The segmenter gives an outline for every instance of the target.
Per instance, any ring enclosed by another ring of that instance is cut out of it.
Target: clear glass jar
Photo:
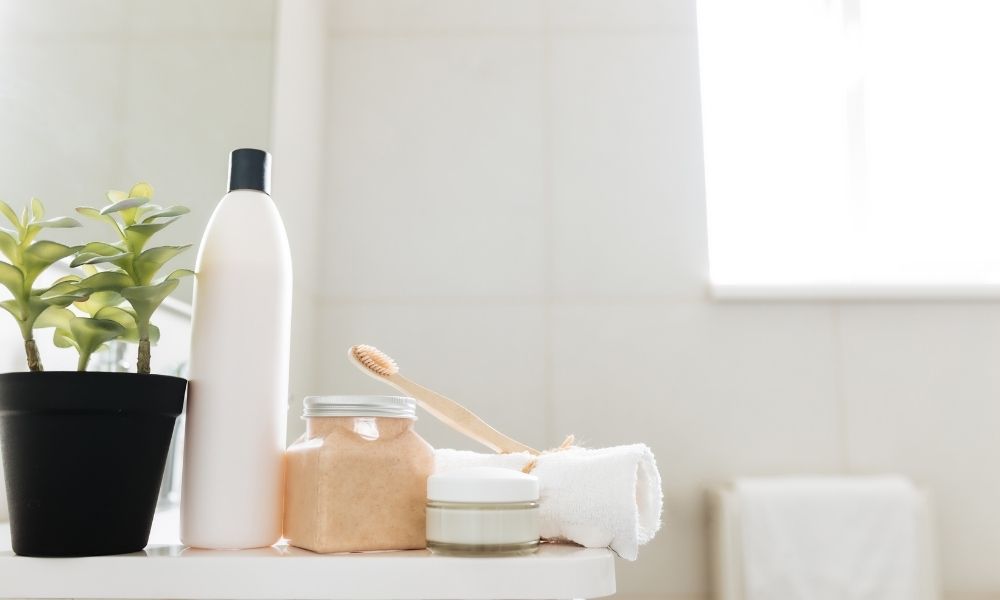
[[[291,545],[322,553],[333,552],[418,549],[426,547],[424,503],[427,479],[434,472],[433,448],[414,431],[415,403],[412,398],[385,396],[327,396],[305,398],[306,433],[287,449],[284,535]]]
[[[477,556],[519,555],[535,552],[539,544],[539,489],[537,477],[509,469],[481,467],[461,469],[433,475],[428,481],[427,522],[427,545],[434,552],[443,554]]]

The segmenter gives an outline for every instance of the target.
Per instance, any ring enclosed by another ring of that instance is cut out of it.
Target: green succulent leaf
[[[82,247],[80,250],[81,253],[93,253],[105,256],[115,255],[124,251],[121,247],[103,242],[90,242]]]
[[[124,328],[119,324],[108,319],[100,319],[74,316],[69,323],[70,330],[78,344],[83,348],[90,347],[93,351],[102,344],[124,333]]]
[[[134,313],[122,308],[115,306],[105,306],[98,311],[93,317],[98,318],[112,320],[118,323],[127,329],[136,327],[136,321]]]
[[[32,244],[24,253],[26,259],[30,259],[33,261],[47,261],[51,263],[76,253],[79,247],[71,247],[59,243],[46,240],[42,240]]]
[[[50,306],[65,307],[78,302],[85,301],[89,296],[84,292],[79,293],[54,295],[49,295],[41,299]]]
[[[144,222],[146,216],[163,210],[163,207],[159,205],[151,203],[147,203],[137,209],[136,216],[136,222]]]
[[[86,298],[76,302],[75,306],[88,315],[94,317],[104,308],[117,307],[124,302],[124,298],[116,291],[100,291],[89,294]]]
[[[100,210],[92,207],[79,207],[75,210],[80,214],[89,218],[107,223],[115,228],[116,232],[120,235],[122,234],[121,228],[115,218],[109,215],[102,214]]]
[[[34,243],[23,252],[24,281],[28,285],[32,284],[39,274],[57,261],[76,253],[79,247],[70,247],[54,242],[42,240]]]
[[[20,231],[22,227],[16,213],[10,205],[3,201],[0,201],[0,211],[14,227],[16,230]]]
[[[177,217],[189,213],[190,209],[184,206],[175,205],[168,208],[145,214],[141,217],[144,224],[156,219],[172,217]]]
[[[108,215],[124,211],[129,209],[133,209],[148,203],[149,199],[147,198],[138,198],[130,197],[107,206],[99,211],[103,215]]]
[[[35,222],[30,226],[40,229],[47,228],[71,228],[82,227],[82,224],[77,220],[70,217],[59,217]]]
[[[149,249],[143,252],[135,259],[134,264],[135,275],[139,283],[145,285],[151,283],[156,274],[162,268],[164,264],[192,246],[190,245],[184,245],[182,246],[164,246]]]
[[[76,280],[56,281],[49,289],[42,292],[41,295],[43,299],[52,296],[59,296],[74,293],[80,290],[78,277]]]
[[[169,279],[154,285],[130,287],[123,289],[120,293],[132,307],[135,312],[137,321],[142,329],[143,324],[147,324],[155,311],[159,306],[176,288],[179,282],[177,279]]]
[[[153,188],[148,182],[139,182],[132,186],[129,192],[129,197],[152,199],[154,192]]]
[[[154,192],[153,188],[149,183],[141,182],[132,186],[129,192],[129,198],[136,199],[144,199],[147,203],[152,197]],[[126,224],[130,225],[136,223],[139,212],[139,207],[131,207],[122,211],[122,217]]]
[[[8,312],[18,321],[22,321],[25,319],[25,315],[21,307],[20,303],[13,299],[8,299],[0,302],[0,308],[2,308]]]
[[[126,328],[121,340],[132,343],[138,343],[140,340],[139,328],[134,313],[126,309],[118,307],[105,307],[98,312],[95,316],[97,318],[113,320]],[[160,336],[159,328],[151,324],[148,327],[149,334],[148,338],[152,344],[156,344],[159,340]]]
[[[26,227],[30,221],[30,215],[29,206],[25,205],[23,208],[21,213],[20,222],[22,228]]]
[[[7,288],[17,299],[24,293],[24,276],[20,270],[12,265],[4,262],[0,262],[0,284]]]
[[[56,347],[61,348],[72,348],[76,347],[69,329],[58,328],[54,331],[53,338],[53,342]]]
[[[30,205],[33,221],[37,222],[43,219],[45,212],[44,207],[40,200],[37,198],[32,197],[30,201]]]
[[[77,316],[72,311],[66,308],[52,306],[41,313],[35,323],[35,328],[46,328],[53,327],[68,330],[70,321]]]
[[[92,265],[106,263],[114,264],[119,267],[123,267],[133,255],[129,252],[122,252],[112,255],[104,255],[96,253],[81,252],[74,259],[69,266],[74,267],[85,265]]]
[[[119,292],[124,288],[135,285],[132,279],[125,273],[117,271],[102,271],[87,277],[80,281],[80,287],[89,289],[94,292],[109,291]]]
[[[126,227],[124,232],[125,238],[131,250],[140,253],[145,245],[152,236],[176,220],[176,217],[156,223],[150,223],[134,224]]]
[[[137,301],[142,302],[154,302],[158,304],[168,296],[176,287],[179,281],[175,279],[170,279],[154,285],[129,287],[124,289],[120,292],[122,296],[131,302]]]
[[[107,319],[102,319],[82,317],[73,317],[69,323],[69,332],[72,339],[72,343],[77,349],[80,355],[78,370],[85,370],[91,355],[104,344],[123,335],[126,329],[117,322]],[[57,335],[61,330],[57,328]]]
[[[164,281],[171,280],[178,280],[184,277],[191,276],[196,276],[196,272],[190,269],[182,268],[173,271],[168,275],[164,279]]]
[[[71,281],[67,280],[58,282],[46,290],[40,290],[37,294],[42,301],[49,305],[63,307],[78,301],[85,300],[90,294],[89,290],[80,287],[78,281]]]
[[[14,236],[6,231],[0,231],[0,250],[6,258],[12,262],[17,262],[19,252],[18,243]]]
[[[104,214],[98,209],[91,207],[77,207],[76,210],[79,214],[98,220],[108,221],[113,219]]]
[[[27,305],[27,312],[25,321],[27,328],[33,328],[39,316],[48,310],[52,306],[47,302],[41,299],[41,290],[33,291],[29,298]],[[22,303],[22,311],[25,307]]]

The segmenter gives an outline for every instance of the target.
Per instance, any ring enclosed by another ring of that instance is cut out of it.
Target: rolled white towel
[[[539,478],[541,536],[546,539],[568,540],[587,547],[609,547],[626,560],[636,560],[638,547],[650,541],[660,528],[663,499],[660,476],[652,451],[644,443],[600,449],[570,448],[533,457],[526,453],[502,454],[486,454],[448,449],[436,450],[436,471],[442,472],[461,467],[488,466],[520,470],[533,460],[537,461],[532,473]]]

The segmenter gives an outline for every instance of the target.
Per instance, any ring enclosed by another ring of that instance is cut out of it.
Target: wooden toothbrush
[[[472,412],[460,404],[448,398],[415,383],[399,374],[399,367],[393,359],[373,346],[365,345],[351,346],[348,354],[352,362],[364,372],[376,379],[384,382],[413,398],[426,410],[438,419],[457,431],[481,443],[499,453],[527,452],[538,456],[538,451],[512,439],[493,428]]]

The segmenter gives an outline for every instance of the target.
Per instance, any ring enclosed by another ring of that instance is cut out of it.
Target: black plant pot
[[[127,553],[144,549],[148,539],[175,420],[182,410],[187,381],[178,377],[97,372],[0,373],[0,436],[8,499],[13,552],[27,556],[88,556]]]

